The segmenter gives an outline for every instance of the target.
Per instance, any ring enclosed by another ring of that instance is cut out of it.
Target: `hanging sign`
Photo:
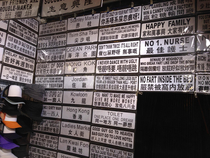
[[[124,56],[122,57],[127,56],[138,56],[139,54],[139,41],[131,41],[127,42],[112,43],[108,44],[110,43],[104,44],[99,44],[98,47],[98,51],[97,56],[98,58],[103,57],[117,57]]]
[[[195,0],[186,1],[174,0],[172,1],[163,2],[159,3],[155,3],[152,5],[146,5],[142,6],[142,21],[145,21],[158,19],[170,17],[181,16],[181,15],[194,14],[195,12]]]
[[[127,58],[125,59],[117,59],[101,60],[97,60],[96,72],[97,74],[101,74],[106,73],[104,74],[119,73],[138,73],[139,63],[139,58]]]
[[[45,88],[54,89],[62,89],[63,87],[63,76],[56,76],[54,77],[36,77],[35,80],[35,84],[38,84],[44,86]]]
[[[96,56],[97,44],[94,44],[90,45],[85,45],[79,46],[67,47],[66,50],[66,58],[67,60],[76,59],[92,58],[96,58]]]
[[[85,141],[82,141],[74,139],[67,138],[63,137],[59,137],[59,143],[58,148],[59,150],[67,152],[76,154],[84,156],[87,156],[88,158],[89,154],[89,142]]]
[[[67,106],[63,106],[63,110],[62,119],[74,120],[78,121],[91,122],[91,113],[92,109],[91,108],[75,107]]]
[[[4,53],[4,57],[3,62],[10,65],[15,66],[19,68],[22,68],[30,71],[34,71],[35,61],[35,60],[13,52],[6,49]]]
[[[6,36],[6,32],[2,31],[0,31],[0,45],[4,45],[3,46],[5,45]]]
[[[135,128],[135,119],[136,115],[135,113],[131,113],[125,112],[115,111],[101,110],[93,109],[92,122],[92,123],[97,124],[111,126],[124,128],[133,129]]]
[[[172,75],[166,74],[168,75],[151,75],[139,76],[139,91],[163,91],[180,92],[193,92],[194,90],[194,75],[192,74],[186,74]]]
[[[143,23],[142,26],[141,34],[141,38],[155,37],[166,36],[179,35],[190,34],[194,34],[195,32],[195,17],[186,17],[188,18],[172,19],[164,21],[160,21],[147,23]]]
[[[96,76],[95,89],[98,90],[107,90],[124,91],[137,91],[138,80],[138,76]]]
[[[195,92],[200,93],[208,93],[209,95],[210,91],[210,75],[209,73],[207,74],[196,74],[196,88]]]
[[[9,34],[8,33],[6,43],[6,47],[13,50],[25,55],[30,57],[35,58],[36,52],[36,47],[15,37]]]
[[[58,144],[58,136],[54,136],[40,133],[34,132],[33,131],[33,135],[32,133],[30,139],[30,144],[38,146],[52,149],[57,150]]]
[[[138,38],[140,37],[140,23],[136,23],[138,24],[134,24],[119,26],[115,27],[103,28],[99,29],[99,41],[102,42],[106,41],[121,40],[127,39]]]
[[[102,146],[97,145],[93,144],[91,144],[90,147],[90,158],[102,157],[117,158],[134,158],[134,153],[123,150],[116,149]]]
[[[195,50],[195,37],[193,36],[179,36],[181,37],[165,38],[160,39],[142,40],[141,43],[141,47],[140,54],[143,55],[149,55],[170,54],[185,53],[194,52]]]
[[[37,49],[51,48],[56,47],[66,46],[66,33],[62,34],[60,34],[48,36],[39,37],[38,40],[38,45]]]
[[[32,31],[31,31],[25,27],[16,22],[12,20],[9,21],[9,25],[8,32],[9,32],[27,41],[28,42],[33,43],[31,44],[37,45],[37,43],[38,35]]]
[[[58,61],[65,60],[65,53],[66,49],[64,48],[55,48],[53,49],[49,49],[37,50],[37,62],[45,62],[54,61]]]
[[[196,51],[210,51],[210,34],[198,34],[197,37],[197,47]]]
[[[64,91],[64,94],[63,103],[68,104],[86,105],[92,105],[93,92],[76,91]]]
[[[61,133],[59,134],[73,137],[75,137],[87,139],[89,139],[90,133],[90,125],[80,124],[76,123],[66,122],[62,121],[61,124]]]
[[[101,26],[111,25],[123,23],[127,23],[141,20],[141,6],[137,6],[136,7],[128,8],[114,11],[102,13],[101,12],[100,25]]]
[[[185,56],[174,56],[160,57],[142,58],[140,60],[140,73],[155,73],[172,72],[194,72],[195,70],[195,56],[193,55],[189,55]]]
[[[23,83],[28,84],[32,84],[33,82],[33,73],[21,70],[6,66],[3,66],[1,77],[1,79],[11,81]]]
[[[0,28],[6,30],[7,30],[8,24],[8,20],[0,20]]]
[[[35,157],[33,158],[37,157],[36,158],[40,157],[49,158],[56,158],[57,152],[53,151],[40,148],[35,147],[33,146],[29,146],[29,157]]]
[[[78,158],[80,157],[76,157],[68,154],[67,156],[67,154],[59,153],[57,154],[57,158]]]
[[[64,79],[64,89],[94,89],[94,76],[65,76]]]
[[[136,94],[126,93],[117,93],[99,92],[94,92],[94,95],[93,106],[104,108],[112,108],[121,109],[136,110],[137,108],[137,96]]]
[[[108,128],[99,127],[95,126],[91,126],[91,135],[90,140],[93,141],[106,144],[111,145],[117,146],[125,148],[132,149],[134,148],[134,133],[132,132],[121,130],[114,129]]]
[[[208,53],[197,54],[196,70],[199,71],[210,71],[210,53],[206,52]]]
[[[98,40],[98,29],[94,29],[92,30],[83,31],[73,32],[69,32],[67,36],[67,44],[74,44],[89,43],[97,42]]]
[[[61,113],[62,107],[61,106],[53,105],[43,105],[43,108],[41,116],[43,117],[56,118],[61,118]]]
[[[18,19],[18,21],[24,24],[33,30],[37,32],[38,32],[38,30],[39,22],[36,20],[32,18],[28,18],[30,19]]]
[[[36,131],[44,132],[48,133],[59,134],[60,132],[60,126],[61,122],[59,120],[55,120],[43,119],[42,121],[38,123],[39,122],[33,121],[33,130]]]
[[[69,18],[68,21],[68,30],[84,29],[85,27],[85,29],[94,27],[98,27],[99,25],[99,21],[100,15],[99,13],[97,14],[88,15],[84,16],[81,16],[73,18]]]
[[[36,71],[35,74],[38,75],[60,75],[64,74],[64,62],[54,62],[52,63],[37,63],[36,67]]]
[[[197,0],[197,11],[204,11],[207,10],[205,11],[210,10],[210,4],[209,0]]]
[[[197,26],[197,33],[201,33],[210,31],[210,14],[201,14],[203,15],[198,15]]]
[[[43,102],[52,103],[62,103],[63,93],[63,91],[58,91],[52,90],[54,91],[49,90],[45,90],[45,92],[43,98]]]
[[[0,61],[2,61],[4,50],[4,48],[0,47]]]

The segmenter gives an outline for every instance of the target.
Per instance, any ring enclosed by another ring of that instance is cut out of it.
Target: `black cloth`
[[[43,101],[43,97],[45,90],[45,89],[42,85],[32,84],[28,84],[24,86],[23,94],[27,95],[34,99],[42,102]]]

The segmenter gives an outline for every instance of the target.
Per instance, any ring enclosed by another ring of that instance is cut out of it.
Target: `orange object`
[[[9,128],[13,129],[17,128],[21,128],[21,127],[17,122],[17,116],[11,116],[5,113],[1,112],[0,111],[0,115],[2,119],[2,122]]]

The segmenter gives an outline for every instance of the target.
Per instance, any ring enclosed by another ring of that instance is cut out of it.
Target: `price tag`
[[[52,90],[54,91],[50,90],[45,90],[44,96],[43,97],[43,101],[49,103],[62,103],[63,93],[63,91],[58,91]]]
[[[37,63],[36,66],[36,70],[35,74],[38,75],[60,75],[64,74],[64,62],[55,62],[53,63]]]
[[[63,76],[58,76],[54,77],[35,77],[35,84],[38,84],[44,86],[45,88],[54,89],[62,89],[63,87]]]
[[[201,33],[205,32],[210,31],[210,14],[201,14],[203,15],[198,15],[197,26],[197,33]]]
[[[4,45],[3,46],[5,45],[6,36],[6,32],[2,31],[0,31],[0,45]]]
[[[64,79],[64,89],[94,89],[94,76],[65,76]]]
[[[196,88],[195,92],[200,93],[208,93],[209,95],[210,91],[210,75],[209,73],[207,74],[196,74]]]
[[[61,106],[53,105],[43,105],[43,108],[41,116],[43,117],[56,118],[61,118],[61,113],[62,107]]]
[[[33,30],[37,32],[38,32],[38,30],[39,22],[36,20],[32,18],[28,18],[30,19],[18,19],[18,21],[24,24]]]
[[[8,20],[0,20],[0,28],[5,29],[3,30],[7,30],[8,24]]]
[[[58,153],[57,156],[57,158],[78,158],[80,157],[76,157],[74,156],[61,153]]]
[[[197,0],[197,11],[201,11],[210,10],[210,4],[209,0]]]
[[[2,61],[4,50],[4,48],[0,47],[0,61]]]
[[[197,62],[195,63],[197,63],[196,67],[197,69],[195,70],[200,71],[210,71],[210,55],[207,51],[206,53],[198,54],[197,55]]]
[[[58,61],[65,60],[65,55],[66,49],[64,48],[56,48],[52,49],[47,49],[41,50],[37,50],[37,62],[45,62],[54,61]]]
[[[197,50],[195,51],[210,51],[210,41],[209,43],[210,39],[210,34],[198,34],[197,37]]]
[[[43,149],[32,146],[29,146],[29,156],[31,157],[35,157],[33,158],[38,157],[44,156],[46,158],[56,158],[57,153],[54,151]]]

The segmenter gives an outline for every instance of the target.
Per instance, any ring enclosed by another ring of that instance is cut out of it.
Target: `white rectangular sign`
[[[16,67],[25,69],[30,71],[34,71],[35,64],[35,60],[24,56],[13,52],[6,49],[4,53],[4,57],[3,62],[7,64],[12,65]]]
[[[35,58],[36,54],[36,47],[13,36],[9,34],[8,33],[6,43],[6,47],[13,50],[25,55],[30,57]]]
[[[96,76],[95,87],[96,90],[103,90],[126,91],[137,91],[138,80],[138,76]]]
[[[84,16],[81,16],[73,18],[69,18],[68,21],[68,30],[84,29],[85,27],[85,29],[94,27],[98,27],[99,25],[100,14],[99,13],[97,14],[88,15]]]
[[[123,23],[127,23],[136,21],[140,21],[141,19],[141,6],[137,6],[136,7],[128,8],[114,11],[102,13],[101,12],[100,25],[101,26],[111,25]]]
[[[64,74],[64,62],[54,62],[52,63],[37,63],[36,66],[36,70],[35,74],[38,75],[60,75]]]
[[[75,137],[87,139],[89,139],[90,133],[90,125],[81,124],[77,123],[66,122],[62,121],[61,124],[61,133],[59,134],[73,137]]]
[[[96,77],[92,76],[65,76],[64,79],[64,89],[94,89],[94,78]]]
[[[197,47],[196,51],[210,51],[210,33],[206,34],[198,34],[197,37]]]
[[[101,60],[97,60],[96,73],[99,74],[109,74],[116,73],[138,73],[139,63],[139,58],[127,58],[125,59],[115,59]]]
[[[45,90],[45,92],[43,98],[43,102],[52,103],[62,103],[63,93],[63,91],[58,91],[52,90],[54,91],[50,90]]]
[[[102,157],[117,158],[115,157],[122,158],[134,158],[134,153],[123,150],[116,149],[103,146],[95,145],[96,144],[91,144],[90,147],[90,158]]]
[[[11,81],[23,83],[28,84],[32,84],[33,82],[33,73],[21,70],[6,66],[3,66],[1,77],[1,79]]]
[[[98,47],[98,51],[97,56],[98,58],[103,57],[117,57],[124,56],[122,57],[127,56],[138,56],[139,54],[139,41],[131,41],[127,42],[111,43],[103,44],[99,44]]]
[[[141,24],[139,23],[135,24],[125,25],[120,26],[105,28],[103,28],[99,29],[99,42],[109,41],[118,40],[122,40],[135,38],[139,38],[140,36],[140,28]]]
[[[67,44],[71,44],[72,45],[74,44],[89,43],[97,42],[98,40],[98,29],[92,29],[94,30],[81,31],[73,32],[69,32],[67,35]]]
[[[66,48],[64,47],[65,48],[61,48],[47,49],[37,50],[37,62],[45,62],[54,61],[58,61],[65,60],[65,56]]]
[[[203,15],[198,15],[197,26],[197,33],[201,33],[210,31],[210,14],[201,14]]]
[[[89,154],[89,142],[85,141],[82,141],[74,139],[67,138],[63,137],[59,137],[59,142],[58,149],[62,151],[69,152],[67,153],[72,153],[84,156],[87,156],[88,158]]]
[[[68,154],[69,155],[61,153],[57,153],[57,158],[78,158],[80,157],[76,157]]]
[[[29,157],[38,158],[38,157],[51,158],[56,158],[57,152],[53,151],[40,148],[35,147],[33,146],[29,146]]]
[[[42,147],[49,148],[55,150],[57,150],[58,146],[58,136],[54,136],[40,133],[34,132],[33,131],[33,135],[32,133],[30,139],[30,144],[35,145]]]
[[[176,74],[172,75],[168,74],[166,75],[149,75],[139,76],[139,91],[163,91],[180,92],[194,92],[194,75],[192,74]]]
[[[160,57],[142,58],[140,60],[140,73],[158,73],[175,72],[192,72],[192,74],[195,70],[195,56],[193,55],[187,55],[185,56],[172,56]]]
[[[54,77],[36,77],[35,80],[35,84],[38,84],[44,86],[45,88],[54,89],[62,89],[63,87],[63,76],[56,76]]]
[[[8,24],[9,21],[7,20],[0,20],[0,28],[5,29],[3,30],[7,30]]]
[[[141,42],[141,46],[140,55],[149,55],[170,54],[187,53],[192,52],[192,54],[195,50],[195,36],[179,36],[181,37],[165,38],[158,39],[142,40]]]
[[[195,92],[200,93],[206,93],[210,94],[210,75],[209,73],[207,74],[196,74],[196,85]]]
[[[33,30],[37,32],[38,32],[38,30],[39,22],[37,20],[30,18],[28,19],[18,19],[18,21],[24,24]]]
[[[135,121],[136,115],[135,113],[131,113],[125,112],[115,111],[101,110],[93,109],[92,122],[92,123],[97,124],[109,126],[120,127],[122,128],[135,129]]]
[[[85,45],[77,46],[67,47],[66,50],[66,58],[67,60],[76,59],[92,58],[95,58],[96,57],[97,45],[98,44],[92,44],[90,45]]]
[[[75,91],[64,91],[63,103],[68,104],[86,105],[92,105],[93,92],[76,91]]]
[[[41,116],[43,117],[56,118],[61,118],[61,113],[62,107],[61,106],[53,105],[43,105],[43,108]]]
[[[208,0],[197,0],[197,11],[201,11],[210,10],[210,1]]]
[[[141,38],[155,37],[166,36],[178,35],[193,34],[195,33],[195,17],[186,17],[188,18],[173,19],[162,21],[153,22],[145,23],[142,24],[141,34]]]
[[[4,1],[0,1],[0,19],[18,19],[23,18],[34,17],[38,16],[38,12],[40,3],[40,0],[22,1],[6,0]]]
[[[0,45],[4,45],[3,46],[5,45],[6,35],[7,35],[6,32],[2,31],[0,31]]]
[[[91,129],[91,135],[90,140],[96,142],[103,143],[105,144],[117,146],[129,149],[133,149],[134,147],[134,133],[132,132],[121,130],[114,129],[108,128],[99,127],[95,126],[92,126]]]
[[[39,37],[38,40],[38,44],[37,49],[51,48],[56,47],[66,46],[66,33],[62,34],[60,34],[48,36]]]
[[[39,25],[39,34],[40,36],[45,35],[59,33],[67,31],[67,20],[62,20],[60,21],[52,22],[44,24]]]
[[[74,120],[78,121],[91,122],[91,113],[92,109],[90,108],[77,107],[67,106],[63,106],[63,110],[62,119]]]
[[[23,26],[16,22],[12,20],[10,20],[9,23],[8,32],[13,34],[21,38],[22,39],[26,40],[26,41],[31,43],[35,45],[37,45],[37,43],[38,35],[32,31]]]
[[[209,52],[205,52],[207,53],[197,54],[196,70],[197,71],[202,71],[202,72],[206,71],[210,71],[210,53]]]
[[[126,93],[117,93],[99,92],[94,92],[94,95],[93,106],[104,108],[112,108],[121,109],[136,110],[137,108],[137,96],[136,94]]]
[[[60,134],[60,127],[61,121],[57,120],[54,120],[44,119],[40,122],[33,121],[33,130],[36,131],[45,132],[47,133]]]
[[[4,50],[4,48],[0,47],[0,61],[2,61]]]
[[[191,0],[189,1],[187,0],[183,1],[177,0],[173,0],[171,1],[163,2],[159,3],[155,3],[152,5],[146,5],[142,6],[142,21],[145,21],[158,19],[170,17],[181,16],[181,15],[194,14],[195,12],[195,0]]]

